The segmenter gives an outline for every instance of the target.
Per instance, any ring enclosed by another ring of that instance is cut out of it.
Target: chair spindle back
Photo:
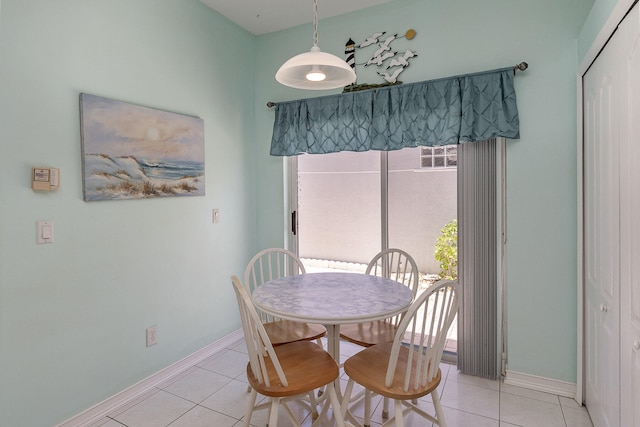
[[[279,248],[271,248],[260,251],[252,258],[246,267],[244,281],[246,287],[250,294],[259,286],[268,281],[282,277],[306,273],[304,266],[298,257],[293,253],[285,249]],[[260,316],[263,322],[278,320],[274,317],[260,312]]]
[[[408,391],[410,387],[423,387],[437,375],[441,358],[444,350],[447,332],[457,313],[459,286],[456,282],[448,281],[440,281],[433,285],[419,296],[410,307],[400,323],[392,348],[385,381],[387,387],[391,386],[398,362],[401,346],[406,346],[410,349],[404,375],[404,390]]]
[[[412,256],[405,251],[398,249],[391,248],[380,252],[371,260],[364,274],[368,274],[391,279],[403,284],[411,289],[414,299],[417,293],[419,285],[419,271],[416,263]],[[387,319],[387,322],[397,327],[402,318],[403,314],[400,314]]]

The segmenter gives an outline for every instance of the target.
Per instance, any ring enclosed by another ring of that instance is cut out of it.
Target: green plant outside
[[[457,219],[453,219],[443,227],[435,245],[435,259],[439,262],[440,268],[439,279],[457,280],[458,275],[457,268],[458,264],[457,229]]]

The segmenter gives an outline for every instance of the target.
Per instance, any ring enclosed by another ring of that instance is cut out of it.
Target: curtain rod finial
[[[528,64],[525,62],[520,62],[522,63],[517,64],[514,68],[519,70],[522,71],[526,70],[528,68]]]
[[[266,104],[268,108],[271,108],[276,106],[276,103],[272,101],[268,101],[267,104]]]

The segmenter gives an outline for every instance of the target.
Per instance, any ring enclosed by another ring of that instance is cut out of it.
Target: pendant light
[[[275,76],[276,80],[283,85],[299,89],[316,90],[336,89],[353,83],[356,79],[355,71],[342,59],[334,55],[321,51],[318,45],[318,25],[317,0],[314,0],[314,43],[310,51],[295,56],[291,58],[282,65]]]

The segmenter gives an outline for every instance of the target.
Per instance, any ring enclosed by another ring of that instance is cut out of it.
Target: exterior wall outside
[[[390,246],[402,248],[411,254],[415,259],[421,272],[426,273],[436,273],[440,271],[439,262],[435,260],[434,254],[436,241],[443,227],[450,221],[457,218],[457,179],[455,170],[443,170],[421,171],[410,171],[396,172],[389,178],[395,182],[390,187],[390,218]]]

